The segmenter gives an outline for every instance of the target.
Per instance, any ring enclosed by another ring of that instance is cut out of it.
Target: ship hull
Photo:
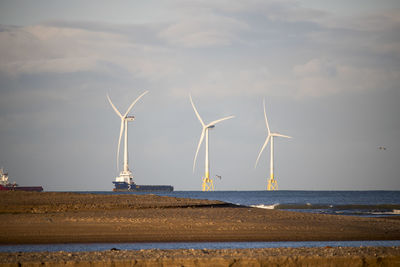
[[[113,182],[113,183],[115,187],[113,190],[115,192],[171,192],[174,190],[173,186],[167,185],[137,185],[134,183],[129,184],[125,182]]]
[[[41,186],[6,186],[0,185],[0,191],[28,191],[41,192],[43,191],[43,187]]]

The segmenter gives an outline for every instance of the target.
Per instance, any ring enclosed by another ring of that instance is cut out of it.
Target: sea
[[[272,209],[311,213],[352,216],[373,217],[400,216],[400,191],[290,191],[281,190],[277,191],[215,191],[211,192],[191,191],[155,192],[151,194],[183,198],[218,200],[237,205],[253,207],[264,209]],[[0,252],[28,252],[61,251],[75,252],[84,251],[101,251],[113,249],[130,250],[153,249],[220,249],[253,248],[300,247],[323,247],[327,246],[336,247],[388,246],[400,246],[400,240],[375,240],[367,241],[308,241],[286,242],[215,242],[141,243],[101,243],[79,244],[9,245],[0,245]],[[123,192],[101,191],[82,191],[78,193],[111,194],[150,194],[144,192]]]

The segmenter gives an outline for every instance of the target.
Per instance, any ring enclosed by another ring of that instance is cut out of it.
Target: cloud
[[[263,95],[267,94],[272,95],[288,95],[287,91],[284,92],[284,85],[285,81],[281,80],[273,76],[270,70],[264,67],[258,68],[221,70],[222,69],[213,69],[208,72],[189,86],[189,87],[180,89],[176,88],[176,94],[178,90],[182,96],[187,96],[187,90],[191,92],[195,95],[205,96],[210,95],[220,98],[231,97],[243,97],[255,95]]]
[[[212,14],[208,14],[206,15],[197,15],[193,17],[189,17],[172,24],[160,33],[159,36],[167,40],[171,44],[173,44],[188,47],[197,47],[220,46],[229,45],[236,41],[237,41],[237,31],[246,29],[248,27],[245,23],[230,17],[219,16]]]
[[[392,13],[363,17],[348,18],[349,24],[326,23],[332,15],[316,10],[304,8],[290,1],[274,1],[194,2],[178,2],[173,8],[182,12],[171,23],[118,25],[101,22],[51,21],[37,25],[22,27],[2,27],[0,31],[0,72],[12,76],[23,74],[38,75],[45,73],[61,74],[82,72],[99,74],[114,80],[141,80],[147,87],[167,92],[176,97],[186,97],[188,90],[199,94],[214,93],[220,97],[231,95],[274,95],[312,97],[355,91],[376,90],[383,84],[390,86],[398,82],[395,61],[400,50],[399,41],[394,34],[398,28],[398,19]],[[387,29],[389,33],[380,33],[375,29]]]
[[[255,17],[262,16],[271,20],[294,21],[300,21],[304,20],[311,21],[327,15],[327,13],[322,11],[303,7],[298,4],[297,1],[289,0],[241,0],[233,1],[225,0],[223,1],[177,1],[177,7],[182,11],[179,13],[191,16],[197,14],[208,14],[212,12],[221,15],[239,17],[249,19],[251,15]]]
[[[83,42],[94,37],[82,30],[59,28],[39,25],[33,26],[9,29],[5,31],[0,32],[0,47],[2,63],[0,65],[0,70],[7,73],[15,75],[21,73],[62,72],[72,72],[88,70],[95,68],[98,55]],[[111,36],[96,36],[97,39],[107,39]]]
[[[62,22],[57,24],[60,26],[42,25],[7,28],[0,32],[0,71],[14,76],[20,74],[61,73],[86,72],[112,73],[116,71],[129,73],[139,77],[144,77],[148,79],[157,79],[161,76],[168,75],[177,70],[173,69],[173,63],[167,58],[163,63],[162,60],[165,49],[157,45],[139,43],[127,33],[113,32],[108,28],[102,32],[99,24],[95,30],[87,29],[86,24],[82,28],[66,26],[61,26]]]

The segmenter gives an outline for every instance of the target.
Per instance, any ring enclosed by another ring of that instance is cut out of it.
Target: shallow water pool
[[[159,249],[234,249],[257,248],[271,248],[290,247],[294,248],[299,247],[323,247],[327,246],[336,247],[352,247],[383,246],[387,247],[400,246],[400,240],[389,241],[385,240],[381,241],[299,241],[293,242],[289,241],[281,242],[190,242],[168,243],[86,243],[58,244],[45,244],[23,245],[0,245],[0,252],[50,252],[63,251],[72,252],[95,251],[101,251],[114,249],[123,250]]]

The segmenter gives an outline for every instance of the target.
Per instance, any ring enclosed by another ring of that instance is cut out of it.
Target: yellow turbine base
[[[269,191],[273,191],[278,190],[278,186],[277,182],[274,178],[270,178],[268,181],[268,183],[267,190]]]
[[[209,178],[203,178],[202,191],[214,191],[214,187],[213,180]]]

